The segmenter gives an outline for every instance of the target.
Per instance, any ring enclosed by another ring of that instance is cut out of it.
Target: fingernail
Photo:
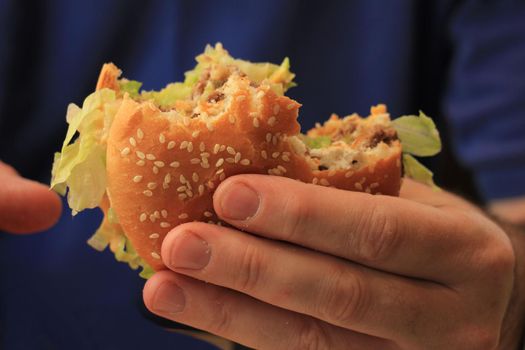
[[[234,220],[245,220],[254,216],[259,208],[260,200],[258,193],[248,186],[241,183],[234,183],[228,185],[220,194],[220,205],[223,217]]]
[[[176,237],[174,243],[173,241],[170,257],[170,267],[175,268],[195,269],[195,270],[204,268],[209,262],[211,254],[211,249],[208,243],[198,235],[190,232],[182,232]]]
[[[172,282],[164,282],[158,287],[154,297],[153,304],[153,310],[160,313],[179,313],[183,311],[185,307],[185,297],[183,291],[179,286]]]

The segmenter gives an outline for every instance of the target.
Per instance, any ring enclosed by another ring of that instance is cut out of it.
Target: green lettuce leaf
[[[324,148],[330,146],[332,142],[330,137],[328,136],[322,136],[312,137],[302,134],[299,135],[300,138],[306,146],[310,149],[315,149]]]
[[[88,245],[89,245],[98,251],[104,251],[108,246],[113,253],[117,261],[127,263],[131,268],[135,270],[140,267],[143,268],[139,275],[144,278],[147,279],[153,275],[155,271],[139,256],[130,241],[125,235],[120,225],[111,223],[109,219],[108,220],[104,220],[93,236],[87,241]]]
[[[403,169],[405,176],[406,176],[419,182],[430,186],[435,189],[439,189],[439,187],[434,183],[433,178],[433,173],[416,159],[411,155],[407,154],[403,154]]]
[[[68,108],[67,119],[69,127],[60,153],[55,154],[55,158],[52,170],[51,188],[63,195],[68,187],[68,202],[74,215],[86,208],[94,208],[98,206],[106,189],[106,178],[105,159],[106,147],[103,141],[106,137],[120,101],[116,102],[116,95],[114,91],[109,89],[102,89],[88,96],[84,102],[82,108],[72,104]],[[74,142],[70,143],[78,131],[79,136]]]
[[[409,116],[403,116],[392,121],[394,127],[402,144],[403,152],[418,156],[432,156],[440,152],[441,148],[441,142],[439,133],[432,119],[427,116],[422,112],[417,116],[413,115]]]
[[[122,92],[126,92],[131,96],[129,97],[135,98],[139,96],[139,91],[142,85],[142,83],[134,80],[121,79],[120,81],[119,79],[119,86]]]

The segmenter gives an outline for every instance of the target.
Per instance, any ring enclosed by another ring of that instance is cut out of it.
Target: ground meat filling
[[[384,129],[380,128],[382,129],[378,129],[372,134],[368,144],[369,147],[372,148],[376,147],[380,142],[384,142],[385,144],[390,145],[393,141],[398,140],[398,137],[396,132],[395,129]]]

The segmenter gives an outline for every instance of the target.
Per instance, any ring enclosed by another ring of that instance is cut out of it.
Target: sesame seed
[[[373,183],[371,183],[370,186],[371,189],[378,187],[379,187],[379,183],[375,182]]]
[[[213,189],[215,186],[215,185],[212,181],[208,181],[206,184],[206,185],[209,189]]]
[[[139,217],[139,221],[142,222],[144,222],[147,218],[147,214],[145,213],[141,213]]]
[[[205,146],[204,142],[200,142],[199,147],[200,152],[204,152],[205,150]],[[202,154],[201,155],[202,157]]]
[[[170,141],[167,146],[167,149],[170,150],[174,148],[176,144],[176,142],[174,141]]]
[[[167,210],[163,209],[162,211],[161,209],[161,215],[163,218],[167,218],[168,214]]]
[[[276,106],[275,104],[273,108],[273,112],[276,116],[279,112],[280,110],[280,105],[276,104]]]
[[[187,190],[185,193],[189,196],[187,197],[191,197],[189,198],[193,197],[193,192],[191,190]]]
[[[266,139],[267,143],[270,143],[272,139],[272,135],[271,133],[267,133],[266,135]]]
[[[230,146],[229,145],[226,149],[229,154],[234,155],[235,155],[236,152],[234,148]]]
[[[149,238],[154,239],[160,238],[158,237],[161,236],[157,233],[151,233],[153,234],[149,235]]]
[[[215,167],[220,167],[224,162],[224,158],[221,158],[216,162]]]
[[[180,183],[185,184],[187,181],[183,174],[181,174],[179,178],[180,182]]]
[[[206,127],[207,127],[209,131],[214,131],[214,128],[212,124],[208,122],[206,125]]]
[[[133,177],[133,182],[137,183],[141,181],[143,177],[144,176],[139,175],[137,175]]]
[[[253,121],[253,126],[256,128],[260,127],[259,126],[259,122],[258,118],[254,118]]]
[[[171,174],[169,173],[167,173],[164,178],[163,182],[166,183],[170,183],[171,181]]]
[[[263,159],[267,159],[268,158],[267,156],[267,152],[264,150],[261,151],[261,156]]]
[[[160,168],[164,167],[165,165],[166,164],[162,161],[156,161],[155,160],[154,165]]]
[[[199,158],[192,158],[190,161],[191,164],[197,164],[201,163],[201,159]]]
[[[128,155],[130,152],[130,151],[129,147],[124,148],[121,152],[121,155],[124,156]]]
[[[179,219],[184,219],[188,218],[188,214],[187,213],[183,213],[179,215],[178,216]]]
[[[157,183],[153,182],[151,182],[147,184],[147,188],[151,190],[153,190],[157,187]]]
[[[199,132],[201,131],[197,130],[193,132],[192,133],[192,137],[194,138],[199,137],[197,136],[201,133]]]
[[[210,167],[209,163],[205,162],[201,162],[203,163],[200,163],[201,167],[206,169]]]
[[[370,194],[371,192],[371,191],[370,187],[366,187],[365,189],[365,193],[366,193]]]
[[[240,161],[241,157],[241,153],[239,152],[237,152],[234,159],[236,164],[237,163]]]
[[[159,219],[160,219],[161,215],[159,211],[157,209],[154,213],[154,216]]]
[[[362,185],[362,184],[358,182],[357,181],[354,185],[355,188],[359,190],[363,190]]]
[[[178,195],[179,200],[183,200],[187,198],[187,195],[184,193],[182,193]]]
[[[199,181],[199,177],[197,173],[195,172],[193,172],[192,178],[194,182],[198,182]]]
[[[134,147],[137,146],[137,143],[134,137],[130,137],[129,139],[129,143],[132,144],[130,145]]]
[[[345,178],[347,178],[351,177],[354,173],[353,171],[347,171],[349,172],[345,173]]]
[[[141,159],[145,159],[145,155],[144,153],[140,151],[136,151],[136,153],[137,157]]]
[[[224,172],[224,169],[222,168],[217,171],[216,172],[217,175],[219,175]]]
[[[220,181],[223,181],[225,178],[225,173],[221,173],[219,177]]]
[[[156,158],[153,154],[149,153],[147,154],[146,155],[146,159],[151,160],[155,160]]]
[[[289,110],[293,109],[295,106],[295,104],[293,103],[289,103],[291,104],[288,104],[286,108]]]
[[[204,214],[205,217],[212,217],[213,215],[214,214],[208,211],[205,211]]]
[[[163,189],[168,189],[169,188],[169,184],[165,182],[163,182],[163,186],[162,184]]]
[[[185,192],[187,188],[187,187],[183,185],[184,186],[180,186],[177,188],[177,192]]]
[[[273,152],[272,154],[272,158],[276,159],[277,158],[279,157],[280,153],[281,152]]]
[[[171,226],[171,224],[167,222],[161,222],[160,225],[162,228],[167,228]]]
[[[265,95],[265,92],[263,90],[259,90],[256,95],[256,97],[260,99],[261,98]]]
[[[193,144],[194,143],[190,142],[189,141],[188,146],[187,148],[188,152],[192,152],[193,150]]]
[[[282,165],[278,165],[277,168],[280,172],[285,173],[287,172],[286,167],[285,169]]]
[[[158,167],[154,166],[153,166],[152,170],[154,174],[158,174],[159,172],[159,171]]]
[[[149,217],[150,220],[153,224],[156,220],[156,218],[154,214],[150,214]]]
[[[180,163],[176,161],[175,161],[171,163],[170,162],[170,167],[175,168],[179,167],[180,165]]]
[[[318,184],[319,180],[317,177],[314,177],[312,181],[313,184]]]
[[[245,100],[246,98],[246,96],[244,95],[239,95],[241,96],[237,96],[236,99],[238,102],[241,102]]]
[[[138,128],[137,131],[137,136],[139,139],[143,139],[144,137],[144,131],[143,133],[142,129]]]
[[[206,152],[202,152],[201,154],[200,152],[200,156],[204,158],[210,157],[210,153]]]
[[[201,183],[198,188],[199,195],[202,195],[204,192],[204,187]]]
[[[182,141],[179,148],[182,150],[186,148],[187,147],[188,147],[189,142],[185,140],[186,141]]]
[[[268,121],[268,125],[273,126],[274,126],[276,122],[276,118],[273,116],[269,118]]]
[[[144,166],[145,165],[145,161],[143,160],[138,160],[136,163],[136,165],[140,166]]]
[[[242,159],[240,162],[240,164],[245,165],[246,165],[246,166],[250,164],[250,160],[248,159]]]
[[[161,133],[160,135],[159,133],[159,141],[161,144],[165,143],[166,139],[165,140],[165,135]]]
[[[216,154],[218,153],[220,148],[220,144],[215,144],[213,149],[213,153]]]
[[[235,159],[231,157],[229,157],[225,159],[227,163],[233,164],[234,162],[235,164]]]
[[[321,178],[320,180],[320,184],[324,186],[329,186],[330,184],[325,178]]]
[[[235,124],[236,120],[236,118],[232,115],[230,114],[228,117],[228,119],[231,124]]]
[[[151,252],[151,256],[156,259],[160,259],[160,255],[159,254],[155,252]]]
[[[221,145],[219,151],[221,152],[225,150],[226,149],[226,145]]]
[[[143,190],[143,194],[148,197],[152,197],[153,196],[153,192],[149,190],[145,190],[144,192]]]
[[[283,161],[288,162],[290,161],[290,159],[288,155],[284,154],[283,154],[281,158]]]

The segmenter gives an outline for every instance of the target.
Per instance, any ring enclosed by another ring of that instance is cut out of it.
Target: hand
[[[214,333],[254,348],[275,349],[484,349],[517,347],[524,315],[522,303],[515,300],[518,294],[514,276],[516,260],[511,242],[503,230],[468,203],[446,192],[437,192],[417,183],[405,181],[400,198],[375,196],[304,184],[286,178],[252,175],[230,177],[218,188],[214,198],[215,209],[222,219],[241,230],[200,223],[184,224],[171,231],[162,245],[162,259],[171,270],[157,273],[145,284],[144,297],[147,307],[158,315]]]
[[[53,225],[59,218],[61,210],[61,202],[58,196],[42,184],[20,177],[13,168],[0,161],[0,231],[5,231],[13,233],[30,233],[46,229]]]

